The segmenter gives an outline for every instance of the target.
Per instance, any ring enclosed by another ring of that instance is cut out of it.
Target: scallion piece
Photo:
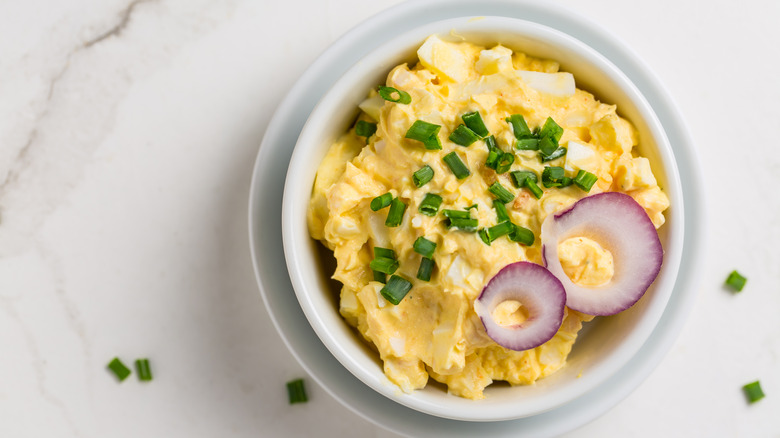
[[[359,120],[356,125],[355,129],[356,135],[366,137],[366,142],[368,142],[369,138],[376,133],[377,129],[377,124],[369,122],[363,120]]]
[[[562,167],[554,166],[548,166],[543,169],[542,175],[542,182],[545,187],[559,187],[561,184],[561,180],[565,177],[565,172]]]
[[[496,140],[494,136],[490,134],[490,136],[484,138],[484,141],[486,145],[487,145],[489,149],[494,148],[498,148]]]
[[[486,228],[481,228],[477,233],[481,240],[487,245],[491,245],[491,242],[488,236]]]
[[[413,174],[413,182],[417,188],[421,187],[427,183],[432,179],[434,175],[434,171],[429,165],[425,165]]]
[[[144,381],[150,381],[153,379],[148,358],[144,358],[142,359],[138,359],[135,361],[136,369],[138,374],[139,380]]]
[[[426,257],[422,257],[418,270],[417,275],[417,279],[424,281],[430,281],[432,272],[435,262],[430,258]]]
[[[525,186],[527,180],[531,180],[538,183],[538,178],[535,172],[531,171],[514,171],[509,173],[512,180],[513,184],[516,188],[521,188]]]
[[[500,201],[496,199],[493,203],[493,207],[496,211],[497,217],[497,222],[499,223],[504,222],[510,220],[510,218],[507,210],[505,204]]]
[[[475,203],[470,206],[466,207],[465,210],[469,210],[473,209],[478,210],[479,206],[479,205]]]
[[[297,380],[288,381],[286,385],[288,393],[289,404],[304,403],[308,401],[306,393],[303,379],[295,379]]]
[[[393,274],[397,270],[399,266],[399,262],[395,259],[388,258],[382,257],[377,257],[370,262],[369,266],[373,271],[380,272],[387,274]]]
[[[478,220],[469,218],[450,218],[445,222],[448,228],[454,227],[460,230],[469,232],[473,232],[477,230],[478,224]]]
[[[512,153],[504,153],[498,158],[495,169],[496,173],[501,174],[506,173],[510,169],[512,164],[514,163],[515,157]]]
[[[537,199],[541,198],[543,194],[543,190],[537,185],[536,181],[529,178],[525,180],[525,185]]]
[[[380,291],[381,295],[388,301],[394,305],[398,305],[412,288],[412,285],[409,281],[398,275],[392,275],[385,286]]]
[[[514,225],[514,230],[509,235],[510,240],[520,243],[527,246],[532,246],[535,240],[535,237],[532,231],[528,229],[518,225]]]
[[[765,395],[760,385],[759,380],[754,382],[750,383],[743,386],[743,390],[748,400],[751,404],[765,397]]]
[[[589,192],[594,184],[597,182],[598,178],[597,176],[587,171],[580,169],[577,174],[573,180],[573,183],[582,190],[586,192]]]
[[[559,147],[553,151],[550,155],[541,155],[541,161],[542,163],[554,160],[561,157],[565,156],[567,152],[567,148],[563,147]]]
[[[419,236],[416,240],[413,245],[414,251],[423,256],[428,258],[432,258],[437,245],[433,242],[429,240],[422,236]]]
[[[746,283],[747,279],[735,270],[729,274],[725,284],[733,289],[734,291],[739,292],[743,289]]]
[[[392,194],[388,192],[373,199],[370,204],[371,211],[377,211],[383,209],[391,204],[393,198]]]
[[[396,254],[394,250],[386,248],[378,247],[374,247],[373,250],[374,257],[376,258],[385,257],[383,258],[397,259]]]
[[[553,139],[557,147],[557,144],[560,140],[563,133],[563,128],[556,123],[551,117],[548,117],[540,131],[538,135],[542,138],[547,137]]]
[[[514,136],[517,140],[527,138],[533,136],[523,116],[519,114],[514,114],[504,119],[511,125]]]
[[[559,145],[553,138],[549,137],[542,137],[538,144],[539,150],[544,159],[545,156],[549,156],[555,152],[559,149]]]
[[[405,104],[409,104],[411,101],[411,96],[407,93],[401,90],[391,87],[383,86],[379,86],[379,94],[384,100],[396,103]]]
[[[511,233],[515,231],[515,226],[512,222],[508,221],[503,221],[497,225],[487,228],[487,236],[490,241],[494,241],[498,238]]]
[[[481,137],[485,137],[489,135],[489,132],[483,121],[479,112],[477,111],[467,113],[462,116],[462,120],[469,129]]]
[[[419,205],[418,210],[421,214],[432,217],[436,215],[443,201],[442,197],[438,195],[431,193],[427,193]]]
[[[124,380],[131,374],[131,370],[126,366],[124,364],[117,356],[109,362],[108,367],[116,376],[120,382]]]
[[[396,227],[400,225],[402,221],[404,213],[407,207],[405,203],[398,198],[394,198],[391,203],[385,223],[386,226],[391,227]]]
[[[491,168],[495,170],[497,166],[499,158],[503,155],[503,153],[500,148],[498,148],[495,137],[491,135],[491,136],[484,138],[485,142],[488,147],[488,156],[485,163],[486,167]]]
[[[470,212],[467,210],[452,210],[446,209],[442,211],[442,213],[445,217],[452,219],[466,219],[470,218]]]
[[[441,128],[441,126],[420,120],[416,120],[407,131],[405,135],[405,138],[411,139],[423,142],[432,137],[437,135]]]
[[[573,183],[573,178],[567,177],[566,176],[561,179],[559,187],[562,188],[568,187],[572,185]]]
[[[469,176],[470,172],[466,166],[457,154],[457,153],[453,151],[443,157],[443,160],[447,165],[456,177],[458,179],[463,179]]]
[[[513,194],[497,181],[491,185],[488,189],[499,201],[505,204],[511,202],[515,197]]]
[[[422,142],[426,149],[429,150],[440,150],[442,149],[442,145],[440,139],[439,139],[437,134],[435,134],[423,141]]]
[[[469,146],[475,142],[480,139],[480,136],[463,124],[461,124],[450,134],[449,139],[452,142],[462,146]]]
[[[372,271],[374,280],[381,283],[386,284],[387,280],[386,274],[381,272],[376,271]]]
[[[520,150],[539,150],[539,139],[533,138],[526,138],[522,139],[518,139],[515,143],[515,147]]]

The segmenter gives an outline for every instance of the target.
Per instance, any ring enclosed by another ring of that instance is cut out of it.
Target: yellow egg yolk
[[[580,286],[595,287],[608,283],[614,275],[614,263],[612,253],[593,240],[585,237],[574,237],[565,240],[559,244],[558,249],[559,259],[564,271],[571,281]]]

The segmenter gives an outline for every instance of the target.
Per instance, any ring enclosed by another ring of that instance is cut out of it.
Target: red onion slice
[[[504,267],[490,280],[474,303],[474,309],[482,321],[488,336],[498,344],[508,349],[519,351],[534,348],[548,341],[556,334],[563,320],[566,297],[564,288],[560,281],[542,266],[528,262],[515,262]],[[520,324],[504,326],[494,320],[493,312],[502,303],[509,300],[516,300],[524,307],[528,314],[528,318]]]
[[[566,306],[574,310],[595,316],[613,315],[629,308],[641,298],[658,275],[663,261],[663,250],[656,229],[643,208],[630,195],[614,192],[606,192],[583,198],[564,211],[547,217],[541,227],[542,254],[546,268],[561,281],[567,293]],[[614,274],[610,281],[603,285],[594,287],[585,287],[574,284],[564,271],[558,255],[558,244],[569,238],[579,236],[589,238],[597,242],[612,253],[614,261]]]

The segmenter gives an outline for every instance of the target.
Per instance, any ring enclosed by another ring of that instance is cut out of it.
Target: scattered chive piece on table
[[[382,257],[377,257],[370,262],[369,266],[373,271],[388,274],[393,274],[397,270],[399,266],[399,262],[395,259],[388,258]]]
[[[512,164],[514,163],[515,157],[512,153],[503,153],[498,159],[495,169],[496,173],[501,174],[506,173],[510,169]]]
[[[488,189],[497,199],[505,204],[511,202],[515,197],[513,194],[497,181],[491,185]]]
[[[743,289],[746,283],[747,279],[735,270],[731,272],[726,280],[725,284],[734,290],[734,291],[739,292]]]
[[[406,209],[406,204],[398,198],[393,198],[391,203],[385,223],[386,226],[391,227],[396,227],[400,225],[402,221],[404,213]]]
[[[457,126],[455,130],[453,130],[449,137],[449,140],[461,146],[469,146],[475,142],[480,139],[480,136],[463,124]]]
[[[543,194],[543,190],[538,186],[535,180],[529,178],[525,180],[525,185],[537,199],[541,198]]]
[[[444,161],[456,177],[458,179],[463,179],[469,176],[470,172],[467,167],[460,158],[457,153],[453,151],[443,157],[443,161]]]
[[[518,242],[524,245],[529,246],[534,245],[535,237],[532,231],[528,229],[518,225],[514,225],[514,231],[509,234],[509,238],[513,241]]]
[[[597,182],[598,178],[597,176],[587,171],[580,169],[577,174],[573,180],[574,184],[585,192],[589,192],[594,184]]]
[[[426,257],[422,257],[418,270],[417,275],[417,279],[424,281],[430,281],[432,272],[435,262],[430,258]]]
[[[472,131],[478,135],[483,138],[489,135],[489,132],[484,123],[483,119],[478,111],[474,111],[462,115],[462,119],[465,125]]]
[[[504,119],[511,125],[514,136],[517,140],[528,138],[532,136],[532,134],[523,116],[519,114],[514,114]]]
[[[493,226],[488,228],[486,233],[488,238],[491,242],[494,241],[500,237],[507,235],[515,231],[515,225],[509,221],[505,221]]]
[[[108,367],[116,376],[120,382],[124,380],[131,374],[131,370],[127,367],[121,361],[118,357],[113,358],[108,365]]]
[[[427,149],[430,149],[438,144],[440,150],[440,145],[437,135],[441,128],[441,126],[420,120],[416,120],[407,131],[404,138],[406,138],[423,142]]]
[[[392,275],[385,286],[380,291],[381,295],[388,301],[394,305],[398,305],[411,289],[412,285],[409,281],[398,275]]]
[[[562,185],[562,180],[565,176],[565,172],[562,167],[554,166],[548,166],[543,169],[542,175],[542,182],[545,187],[558,187]]]
[[[513,184],[516,188],[521,188],[525,186],[526,180],[530,179],[534,182],[538,182],[538,177],[535,172],[531,171],[514,171],[509,173],[512,180]]]
[[[448,228],[453,227],[457,228],[463,231],[472,232],[477,231],[478,223],[478,219],[464,218],[449,218],[448,221],[449,221]]]
[[[539,150],[539,139],[533,138],[527,138],[521,139],[516,140],[515,147],[520,150]]]
[[[388,192],[373,199],[370,204],[371,211],[377,211],[383,209],[391,204],[393,198],[392,194]]]
[[[363,120],[359,120],[356,125],[355,131],[358,136],[366,137],[366,143],[369,139],[377,130],[377,124],[369,122]]]
[[[743,390],[748,400],[751,404],[765,397],[765,395],[760,385],[759,380],[754,382],[750,383],[743,386]]]
[[[380,272],[376,271],[372,271],[374,280],[375,281],[385,284],[387,282],[387,278],[385,273]]]
[[[429,240],[422,236],[421,236],[416,239],[413,245],[414,251],[423,256],[431,259],[436,248],[437,244]]]
[[[306,393],[303,379],[298,379],[287,382],[286,386],[288,392],[289,404],[304,403],[308,401]]]
[[[138,374],[139,380],[144,381],[151,381],[153,378],[150,367],[148,358],[143,358],[135,360],[136,369]]]
[[[497,219],[499,223],[504,222],[510,220],[510,218],[507,210],[505,204],[500,201],[496,199],[493,203],[493,206],[496,211],[497,215]]]
[[[553,139],[556,146],[560,140],[564,130],[550,117],[548,117],[540,131],[538,135],[542,138],[547,137]]]
[[[436,215],[443,201],[442,197],[438,195],[431,193],[427,193],[419,205],[418,210],[421,214],[432,217]]]
[[[384,100],[396,103],[407,104],[411,103],[411,96],[407,93],[401,90],[391,87],[379,86],[379,94]]]
[[[429,165],[425,165],[413,174],[413,182],[417,188],[421,187],[427,183],[432,179],[434,175],[434,171]]]
[[[381,257],[393,259],[396,259],[396,255],[394,250],[386,248],[380,247],[374,247],[373,249],[374,257],[377,258]]]
[[[567,152],[567,148],[563,147],[558,147],[558,148],[554,150],[551,154],[547,155],[542,155],[541,157],[541,161],[542,163],[554,160],[562,157],[566,155]]]

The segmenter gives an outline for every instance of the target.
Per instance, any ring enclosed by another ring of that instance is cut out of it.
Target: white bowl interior
[[[285,256],[296,295],[309,322],[328,350],[355,376],[378,392],[408,407],[440,417],[471,421],[496,421],[530,416],[558,407],[599,386],[633,357],[653,331],[667,303],[677,276],[683,241],[683,210],[680,181],[672,150],[653,111],[630,80],[600,54],[568,35],[535,23],[503,17],[463,17],[428,24],[394,38],[358,62],[326,93],[310,116],[299,138],[291,160],[285,185],[282,218]],[[434,33],[446,39],[464,39],[489,47],[498,43],[527,54],[560,62],[561,69],[573,73],[578,87],[591,92],[603,102],[617,104],[619,113],[635,125],[640,134],[641,154],[649,158],[659,182],[671,199],[672,207],[666,212],[667,222],[659,232],[665,252],[664,266],[654,284],[634,307],[618,315],[598,318],[584,328],[569,357],[567,365],[556,373],[529,386],[493,385],[486,390],[486,400],[474,401],[448,395],[442,386],[430,383],[426,389],[406,395],[384,376],[379,358],[338,313],[338,285],[331,280],[327,251],[309,237],[306,221],[306,212],[316,171],[330,144],[351,126],[358,112],[357,107],[369,89],[385,82],[387,74],[397,64],[416,61],[416,50],[426,37]]]

